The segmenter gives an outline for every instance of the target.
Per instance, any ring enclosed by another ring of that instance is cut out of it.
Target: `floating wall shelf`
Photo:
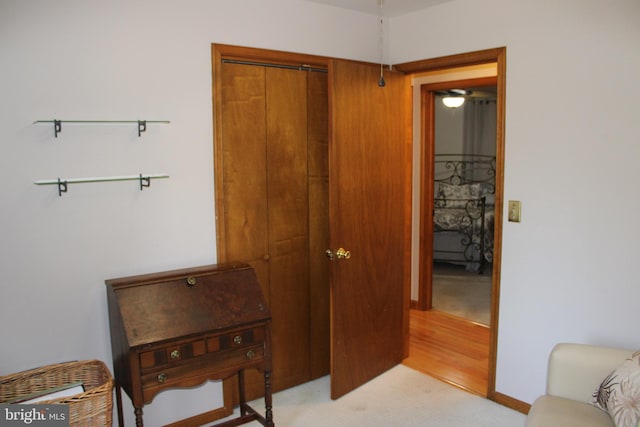
[[[137,124],[138,128],[138,134],[139,138],[143,132],[146,132],[147,124],[168,124],[171,122],[167,120],[59,120],[53,119],[55,120],[36,120],[33,124],[53,124],[55,137],[57,138],[62,129],[62,123],[73,124]]]
[[[34,184],[39,185],[57,185],[58,187],[59,196],[68,191],[67,190],[68,184],[87,183],[103,182],[126,181],[138,180],[140,184],[140,189],[141,191],[146,187],[150,187],[151,179],[158,179],[169,178],[169,174],[148,174],[146,175],[140,174],[138,175],[121,176],[101,177],[79,178],[75,178],[48,180],[43,180],[35,181]]]

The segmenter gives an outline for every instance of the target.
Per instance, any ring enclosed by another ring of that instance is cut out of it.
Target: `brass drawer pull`
[[[191,287],[195,285],[197,281],[196,278],[197,277],[188,277],[186,281],[187,281],[187,285]]]
[[[237,335],[233,337],[233,342],[238,345],[242,344],[243,338],[242,340],[242,336],[238,335]]]
[[[176,350],[171,351],[170,356],[173,360],[181,358],[180,357],[180,351],[176,349]]]
[[[157,377],[157,381],[160,383],[164,383],[166,381],[166,377],[167,377],[165,373],[159,373]]]
[[[253,359],[255,356],[255,352],[253,350],[249,350],[246,354],[246,357],[249,359]]]

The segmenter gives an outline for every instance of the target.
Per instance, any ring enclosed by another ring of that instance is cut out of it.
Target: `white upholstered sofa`
[[[616,426],[608,412],[599,408],[591,403],[593,394],[608,375],[632,356],[633,351],[629,350],[609,348],[580,344],[569,344],[563,343],[555,346],[549,358],[547,379],[546,394],[540,397],[533,403],[526,421],[526,427],[570,427],[574,426],[587,427],[611,427]]]

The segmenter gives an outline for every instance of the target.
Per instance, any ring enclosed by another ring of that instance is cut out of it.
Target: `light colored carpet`
[[[335,401],[330,400],[330,384],[328,376],[272,395],[275,427],[426,427],[431,426],[436,427],[519,427],[524,425],[525,415],[447,384],[402,365],[398,365],[368,383]],[[264,403],[261,399],[251,403],[252,407],[264,415]],[[256,421],[245,425],[253,427],[261,426]]]
[[[464,271],[464,268],[444,264],[440,264],[434,267],[433,282],[433,308],[456,316],[465,318],[481,324],[490,325],[491,286],[492,284],[490,267],[485,269],[485,274],[480,274]]]

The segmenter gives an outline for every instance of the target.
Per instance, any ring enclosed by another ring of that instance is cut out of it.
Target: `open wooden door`
[[[408,308],[410,189],[411,162],[409,155],[410,131],[408,109],[409,84],[402,73],[385,72],[386,87],[378,87],[380,67],[340,60],[331,60],[329,70],[329,119],[330,127],[329,154],[329,195],[330,241],[333,258],[331,262],[331,398],[338,398],[401,362],[406,353],[405,336],[408,332]],[[349,254],[337,253],[343,247]]]

